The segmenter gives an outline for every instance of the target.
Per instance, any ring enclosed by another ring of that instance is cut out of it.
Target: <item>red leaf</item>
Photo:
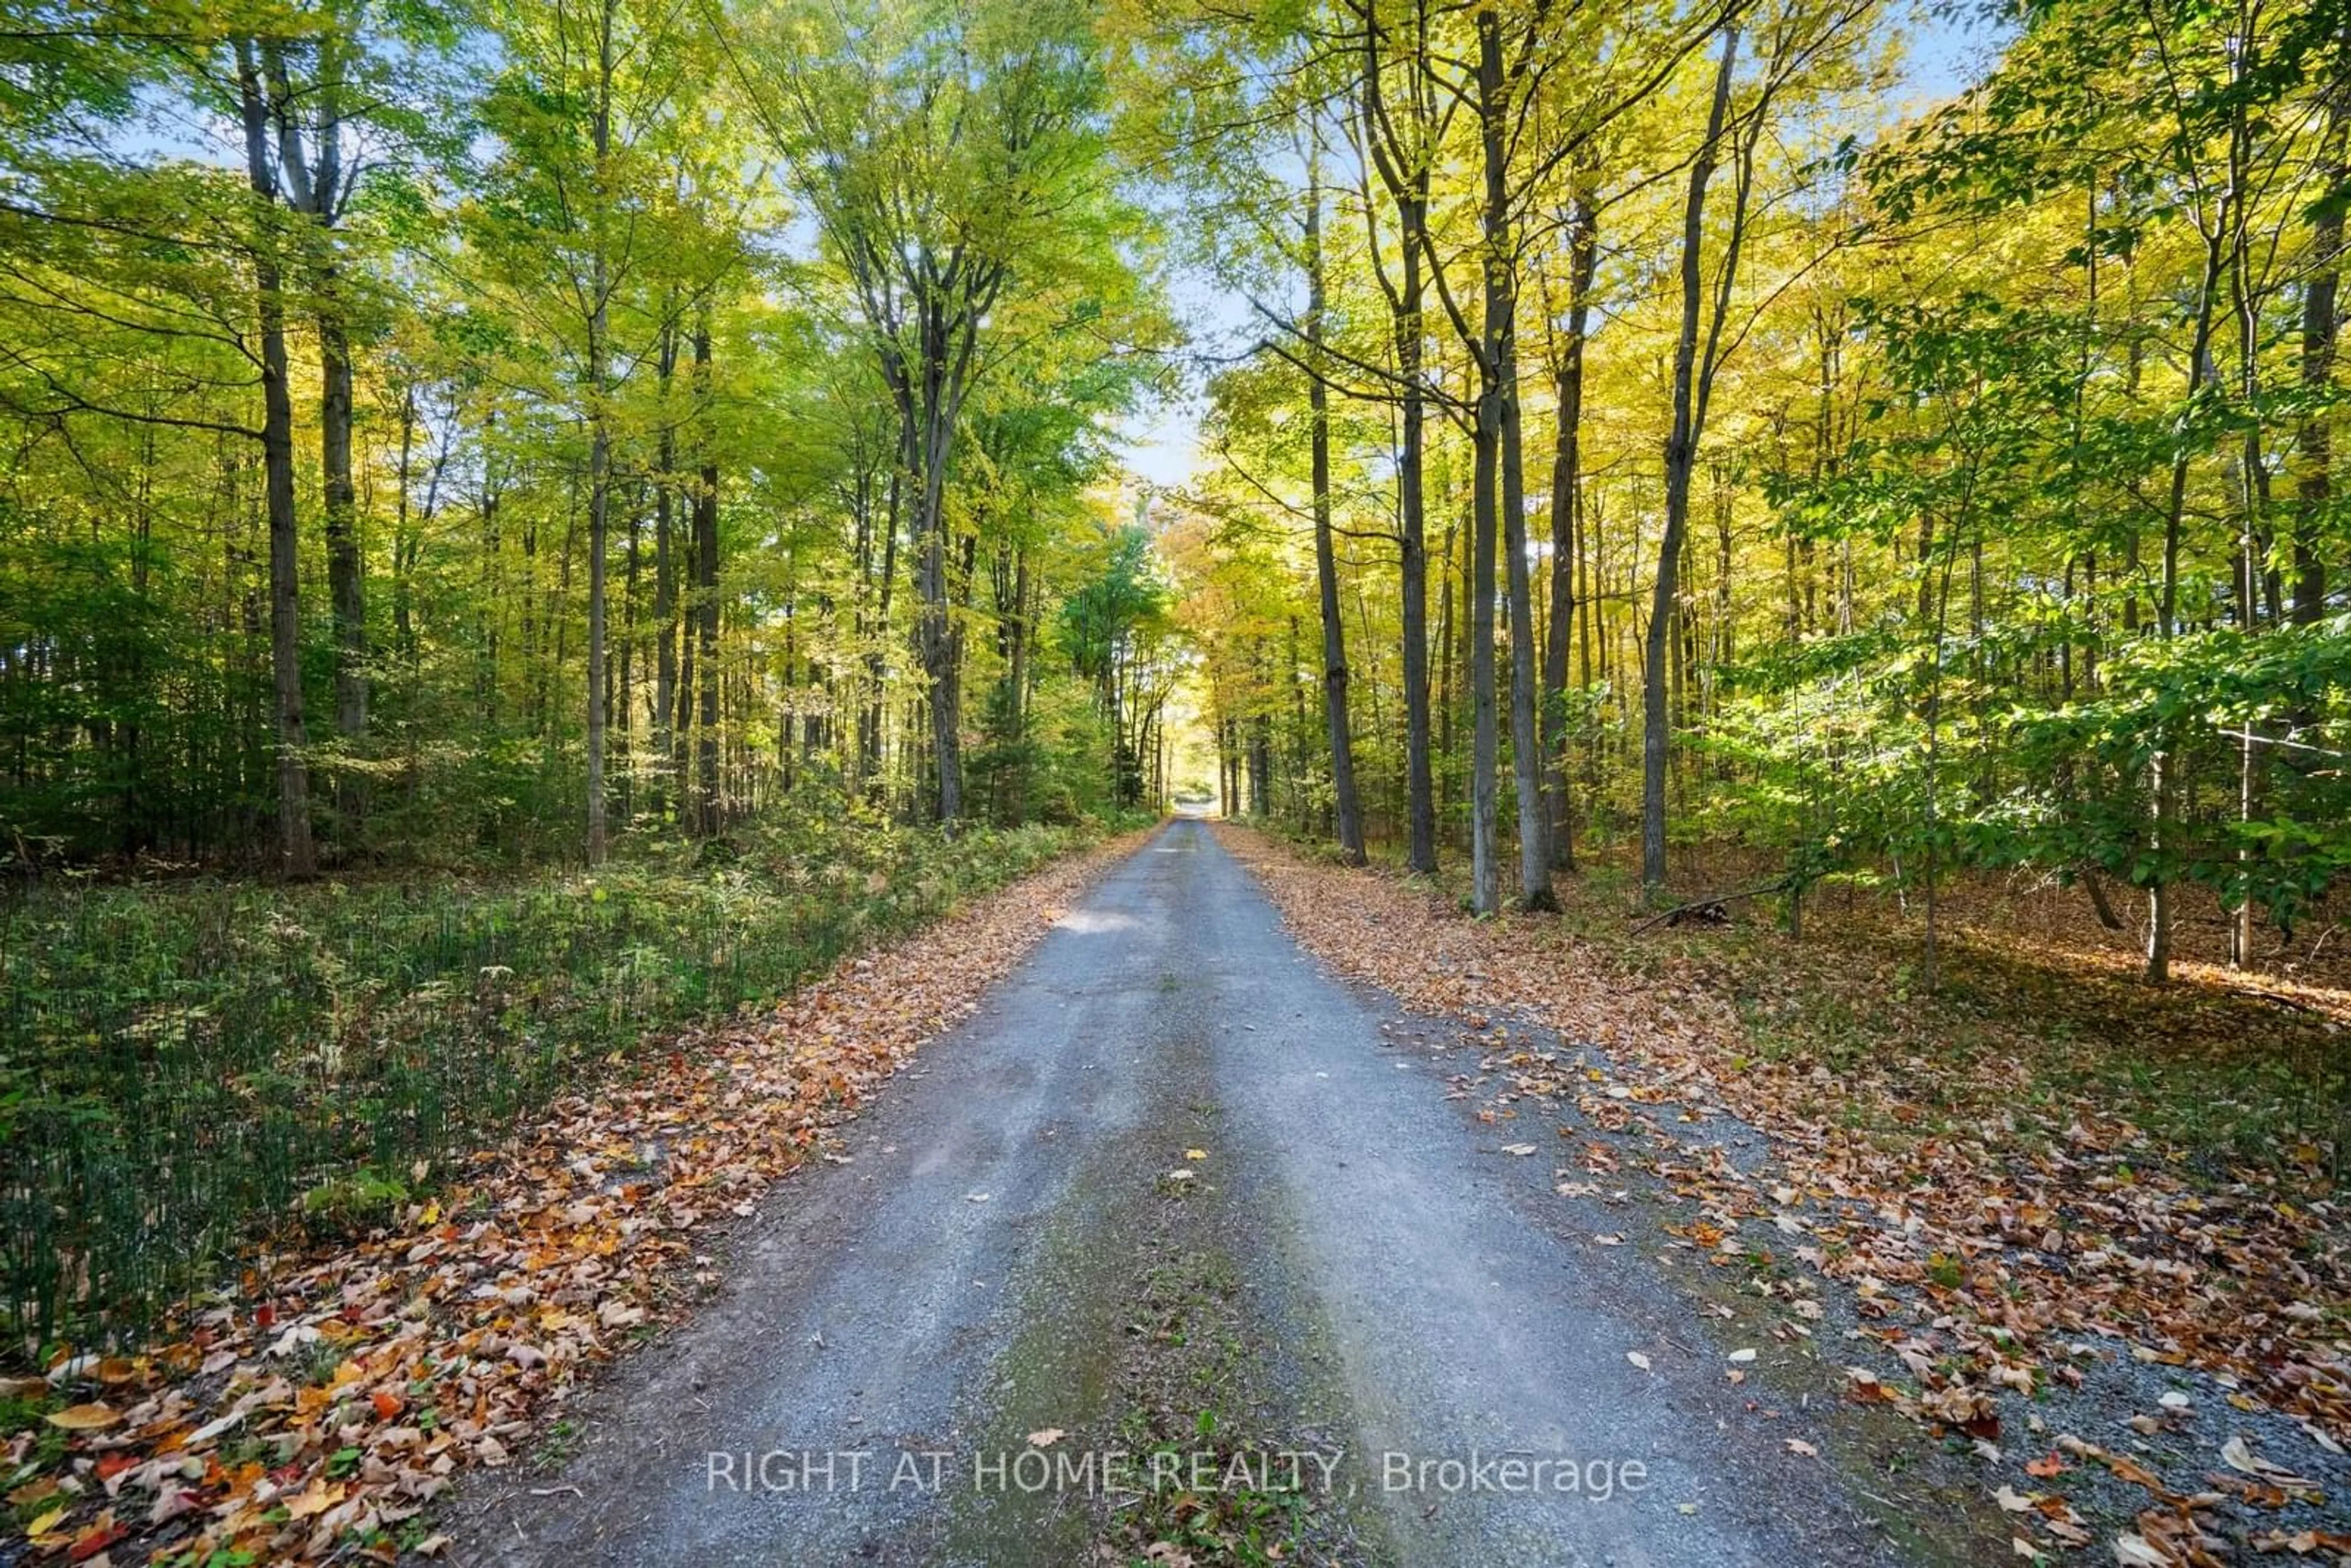
[[[120,1524],[108,1524],[102,1528],[95,1530],[75,1541],[68,1552],[68,1563],[83,1563],[128,1535],[128,1530]]]

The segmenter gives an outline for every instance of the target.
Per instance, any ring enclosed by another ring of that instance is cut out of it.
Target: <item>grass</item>
[[[312,1232],[365,1229],[540,1104],[643,1061],[647,1046],[686,1026],[775,998],[859,945],[917,926],[1081,841],[1083,829],[967,829],[952,840],[816,802],[713,845],[667,845],[597,871],[280,886],[211,879],[160,884],[48,881],[0,899],[0,1326],[21,1354],[67,1340],[84,1346],[140,1331],[164,1304],[203,1292],[240,1247],[294,1225]]]

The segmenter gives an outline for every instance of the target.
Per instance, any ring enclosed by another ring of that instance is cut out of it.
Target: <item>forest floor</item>
[[[2218,1563],[2262,1552],[2347,1557],[2344,1225],[2301,1092],[2162,1122],[2158,1089],[2244,1095],[2275,1019],[2325,1031],[2333,1001],[2285,1008],[2200,982],[2156,997],[2054,953],[1955,941],[1939,998],[1911,995],[1898,925],[1816,917],[1801,945],[1758,924],[1635,936],[1606,878],[1572,887],[1566,916],[1473,920],[1430,883],[1321,863],[1253,831],[1183,821],[1050,867],[910,938],[848,961],[768,1019],[685,1038],[642,1080],[557,1108],[445,1195],[357,1244],[283,1260],[142,1354],[79,1359],[3,1396],[43,1405],[8,1453],[18,1534],[0,1540],[0,1563]],[[2161,1071],[2116,1074],[2097,1061],[2129,1042]]]
[[[1307,946],[1339,971],[1387,988],[1421,1012],[1468,1019],[1491,1043],[1457,1089],[1491,1124],[1539,1131],[1552,1123],[1562,1192],[1667,1204],[1667,1223],[1631,1240],[1705,1263],[1700,1311],[1762,1307],[1776,1341],[1836,1369],[1844,1397],[1907,1414],[1980,1466],[1981,1485],[2011,1519],[2019,1554],[2087,1546],[2126,1563],[2230,1562],[2244,1551],[2351,1556],[2351,1221],[2337,1190],[2345,1101],[2341,1041],[2351,998],[2321,963],[2259,977],[2189,962],[2170,988],[2144,988],[2123,945],[2046,897],[1970,889],[1945,936],[1941,986],[1922,994],[1917,924],[1866,899],[1815,901],[1800,943],[1748,909],[1730,925],[1636,930],[1627,878],[1606,872],[1562,882],[1563,916],[1470,920],[1449,891],[1390,872],[1349,873],[1254,833],[1227,829]],[[1637,1157],[1585,1135],[1576,1118],[1643,1134]],[[1764,1151],[1749,1160],[1732,1146],[1751,1129]]]

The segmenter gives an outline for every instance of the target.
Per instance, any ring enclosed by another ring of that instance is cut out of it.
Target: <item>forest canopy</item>
[[[296,875],[370,860],[602,857],[626,831],[716,833],[797,789],[831,790],[912,820],[1066,821],[1139,801],[1171,667],[1131,501],[1112,484],[1110,434],[1164,379],[1172,329],[1112,122],[1110,87],[1082,16],[1029,6],[898,5],[852,26],[828,6],[592,4],[19,5],[5,39],[0,400],[12,456],[0,497],[0,727],[7,759],[0,821],[17,855],[258,862]],[[1064,609],[1090,596],[1123,618],[1079,631]]]
[[[2351,33],[2315,0],[2138,7],[2075,0],[1917,16],[1872,0],[1041,7],[1000,2],[205,5],[19,5],[0,45],[0,411],[14,456],[0,482],[0,818],[17,862],[162,859],[271,866],[603,857],[629,835],[711,837],[811,789],[914,822],[1063,821],[1165,798],[1212,747],[1226,802],[1429,871],[1459,858],[1475,909],[1544,908],[1579,856],[1637,843],[1642,884],[1662,891],[1682,844],[1739,846],[1790,910],[1823,880],[1886,882],[1928,904],[1956,872],[2019,870],[2082,886],[2105,920],[2136,890],[2150,977],[2167,973],[2178,888],[2228,912],[2233,952],[2312,920],[2346,865],[2346,510],[2336,478]],[[1134,433],[1197,417],[1184,472],[1134,473]]]
[[[2167,976],[2181,888],[2227,914],[2231,962],[2248,962],[2256,931],[2305,932],[2351,852],[2343,758],[2351,653],[2345,579],[2351,528],[2336,474],[2351,30],[2324,4],[1987,5],[1924,22],[1867,1],[1601,7],[1333,1],[1245,29],[1208,5],[1176,30],[1138,22],[1149,73],[1171,82],[1152,120],[1215,222],[1198,260],[1248,302],[1260,350],[1210,379],[1185,621],[1200,645],[1228,800],[1315,826],[1353,860],[1384,839],[1423,872],[1466,849],[1473,908],[1546,907],[1581,853],[1637,838],[1639,880],[1657,897],[1685,844],[1735,849],[1796,925],[1806,891],[1827,880],[1884,883],[1925,904],[1931,986],[1937,888],[1957,872],[2022,873],[2080,886],[2112,926],[2120,886],[2137,891],[2147,976]]]

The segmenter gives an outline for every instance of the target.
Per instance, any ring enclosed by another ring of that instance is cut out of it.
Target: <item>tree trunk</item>
[[[1270,716],[1261,712],[1252,717],[1249,766],[1251,814],[1262,821],[1270,819],[1272,813],[1273,741]]]
[[[1402,258],[1405,307],[1395,321],[1395,343],[1403,390],[1398,473],[1400,525],[1403,665],[1405,704],[1408,841],[1407,867],[1415,872],[1432,874],[1437,870],[1430,716],[1425,504],[1425,394],[1420,383],[1422,328],[1419,242],[1407,236]],[[1425,202],[1406,222],[1416,226],[1425,217]]]
[[[1407,869],[1432,875],[1437,868],[1431,734],[1426,533],[1426,392],[1423,385],[1425,282],[1422,272],[1431,180],[1428,162],[1416,146],[1398,146],[1391,138],[1382,80],[1381,32],[1375,14],[1366,7],[1364,78],[1364,137],[1374,145],[1373,159],[1397,208],[1401,279],[1391,298],[1391,332],[1400,391],[1397,465],[1403,680],[1405,714]],[[1413,124],[1420,123],[1420,56],[1415,55]]]
[[[590,425],[589,520],[590,524],[587,754],[587,862],[591,866],[601,864],[607,854],[607,804],[605,797],[605,591],[611,437],[607,397],[609,268],[601,235],[594,237],[586,344],[588,413]],[[591,147],[599,183],[611,152],[611,93],[613,76],[611,0],[607,0],[598,37],[597,101],[590,116]]]
[[[717,832],[721,825],[721,793],[719,771],[719,653],[720,607],[717,588],[718,564],[719,474],[715,436],[709,427],[712,371],[712,350],[708,304],[704,302],[693,338],[694,378],[701,426],[699,431],[700,465],[692,510],[694,560],[693,621],[696,629],[699,695],[695,810],[697,831],[705,835]]]
[[[1324,706],[1335,800],[1336,835],[1343,861],[1350,864],[1362,865],[1366,858],[1354,774],[1347,705],[1349,673],[1346,661],[1332,533],[1329,430],[1328,392],[1321,377],[1325,287],[1321,224],[1320,180],[1310,174],[1305,234],[1309,294],[1306,335],[1311,368],[1307,378],[1311,423],[1312,505],[1323,664]]]
[[[2332,413],[2322,401],[2331,394],[2339,327],[2337,305],[2345,233],[2344,207],[2339,202],[2321,203],[2312,224],[2309,275],[2304,294],[2300,371],[2303,385],[2317,404],[2298,430],[2297,507],[2292,544],[2293,584],[2291,620],[2299,626],[2315,623],[2324,612],[2327,573],[2320,549],[2332,497]],[[2319,172],[2323,189],[2339,191],[2351,175],[2351,22],[2340,36]]]
[[[1645,645],[1643,753],[1643,882],[1653,896],[1663,885],[1667,872],[1667,790],[1668,754],[1668,655],[1677,605],[1677,571],[1687,529],[1690,485],[1700,426],[1695,394],[1698,336],[1703,298],[1702,255],[1705,201],[1729,108],[1738,41],[1736,26],[1726,28],[1704,142],[1691,169],[1684,215],[1681,265],[1682,314],[1674,358],[1672,425],[1665,451],[1666,515]]]
[[[1517,389],[1516,256],[1508,175],[1508,105],[1499,16],[1487,7],[1477,17],[1479,49],[1477,80],[1484,172],[1484,368],[1496,417],[1502,551],[1510,601],[1511,682],[1511,727],[1520,880],[1520,903],[1524,909],[1556,908],[1551,880],[1550,822],[1544,796],[1543,757],[1538,721],[1538,676],[1531,568],[1528,557],[1520,402]]]
[[[262,436],[268,539],[271,658],[277,723],[278,853],[280,873],[291,878],[307,878],[317,873],[316,853],[309,819],[308,780],[298,625],[298,565],[292,411],[282,277],[276,234],[265,226],[252,247],[265,415]],[[265,205],[255,215],[263,225],[273,224],[276,186],[267,152],[267,114],[252,47],[240,41],[236,52],[240,102],[251,185]]]
[[[668,394],[674,373],[676,350],[674,325],[664,321],[655,353],[663,413],[655,477],[654,560],[655,683],[653,726],[656,776],[665,783],[674,778],[679,652],[678,594],[674,507],[675,440]],[[665,813],[672,797],[666,786],[656,793],[654,810]]]
[[[1572,798],[1568,779],[1565,700],[1571,632],[1578,609],[1575,576],[1579,565],[1580,430],[1590,298],[1597,256],[1597,215],[1590,191],[1581,188],[1574,195],[1569,224],[1569,305],[1566,333],[1556,376],[1557,426],[1551,506],[1552,545],[1549,622],[1544,664],[1544,712],[1548,727],[1545,747],[1554,866],[1564,871],[1574,869]]]
[[[2171,874],[2165,862],[2171,849],[2179,807],[2179,738],[2176,724],[2160,724],[2149,762],[2150,822],[2148,845],[2154,863],[2148,885],[2149,915],[2144,978],[2148,985],[2168,984],[2173,936]],[[2232,175],[2203,235],[2204,252],[2182,407],[2192,411],[2207,382],[2221,280],[2231,257],[2231,242],[2243,243],[2237,214],[2248,133],[2241,103],[2236,109],[2229,140]],[[2192,451],[2183,434],[2173,455],[2166,507],[2156,609],[2156,636],[2166,643],[2177,637],[2180,559]],[[2245,65],[2241,54],[2231,57],[2235,74],[2241,75]]]
[[[332,272],[329,268],[325,301],[317,316],[321,367],[320,431],[327,559],[335,652],[336,729],[339,737],[355,756],[364,749],[369,724],[368,649],[364,603],[364,564],[358,535],[356,497],[351,465],[353,375],[347,331],[333,296]],[[347,767],[337,774],[337,805],[348,826],[355,824],[365,813],[365,773]]]
[[[1480,396],[1473,434],[1472,526],[1469,541],[1472,559],[1468,590],[1468,678],[1472,720],[1470,813],[1473,910],[1479,914],[1497,914],[1500,909],[1499,871],[1497,860],[1498,767],[1499,742],[1494,657],[1498,460],[1499,438],[1499,400],[1491,394]]]
[[[611,439],[601,413],[592,416],[589,467],[590,497],[587,681],[586,777],[588,825],[586,853],[589,865],[601,864],[607,854],[607,805],[605,796],[606,696],[606,550],[610,496]],[[591,350],[591,367],[598,364],[601,354]],[[591,368],[591,382],[601,379],[598,370]]]
[[[298,85],[288,70],[284,46],[265,38],[260,46],[258,86],[267,117],[274,120],[277,150],[272,192],[307,219],[305,272],[315,299],[314,320],[319,341],[321,484],[334,662],[335,727],[348,755],[356,760],[363,750],[368,723],[369,684],[364,603],[364,565],[359,540],[350,453],[354,400],[349,333],[340,296],[341,276],[333,232],[346,193],[341,118],[344,81],[344,41],[331,26],[318,35],[316,78]],[[345,766],[335,774],[338,810],[349,827],[365,810],[365,774]],[[315,152],[304,148],[303,120],[316,123]]]
[[[936,821],[950,828],[962,813],[958,635],[952,622],[947,596],[942,471],[933,471],[925,479],[923,543],[916,570],[922,601],[918,621],[918,646],[926,678],[936,785]]]

